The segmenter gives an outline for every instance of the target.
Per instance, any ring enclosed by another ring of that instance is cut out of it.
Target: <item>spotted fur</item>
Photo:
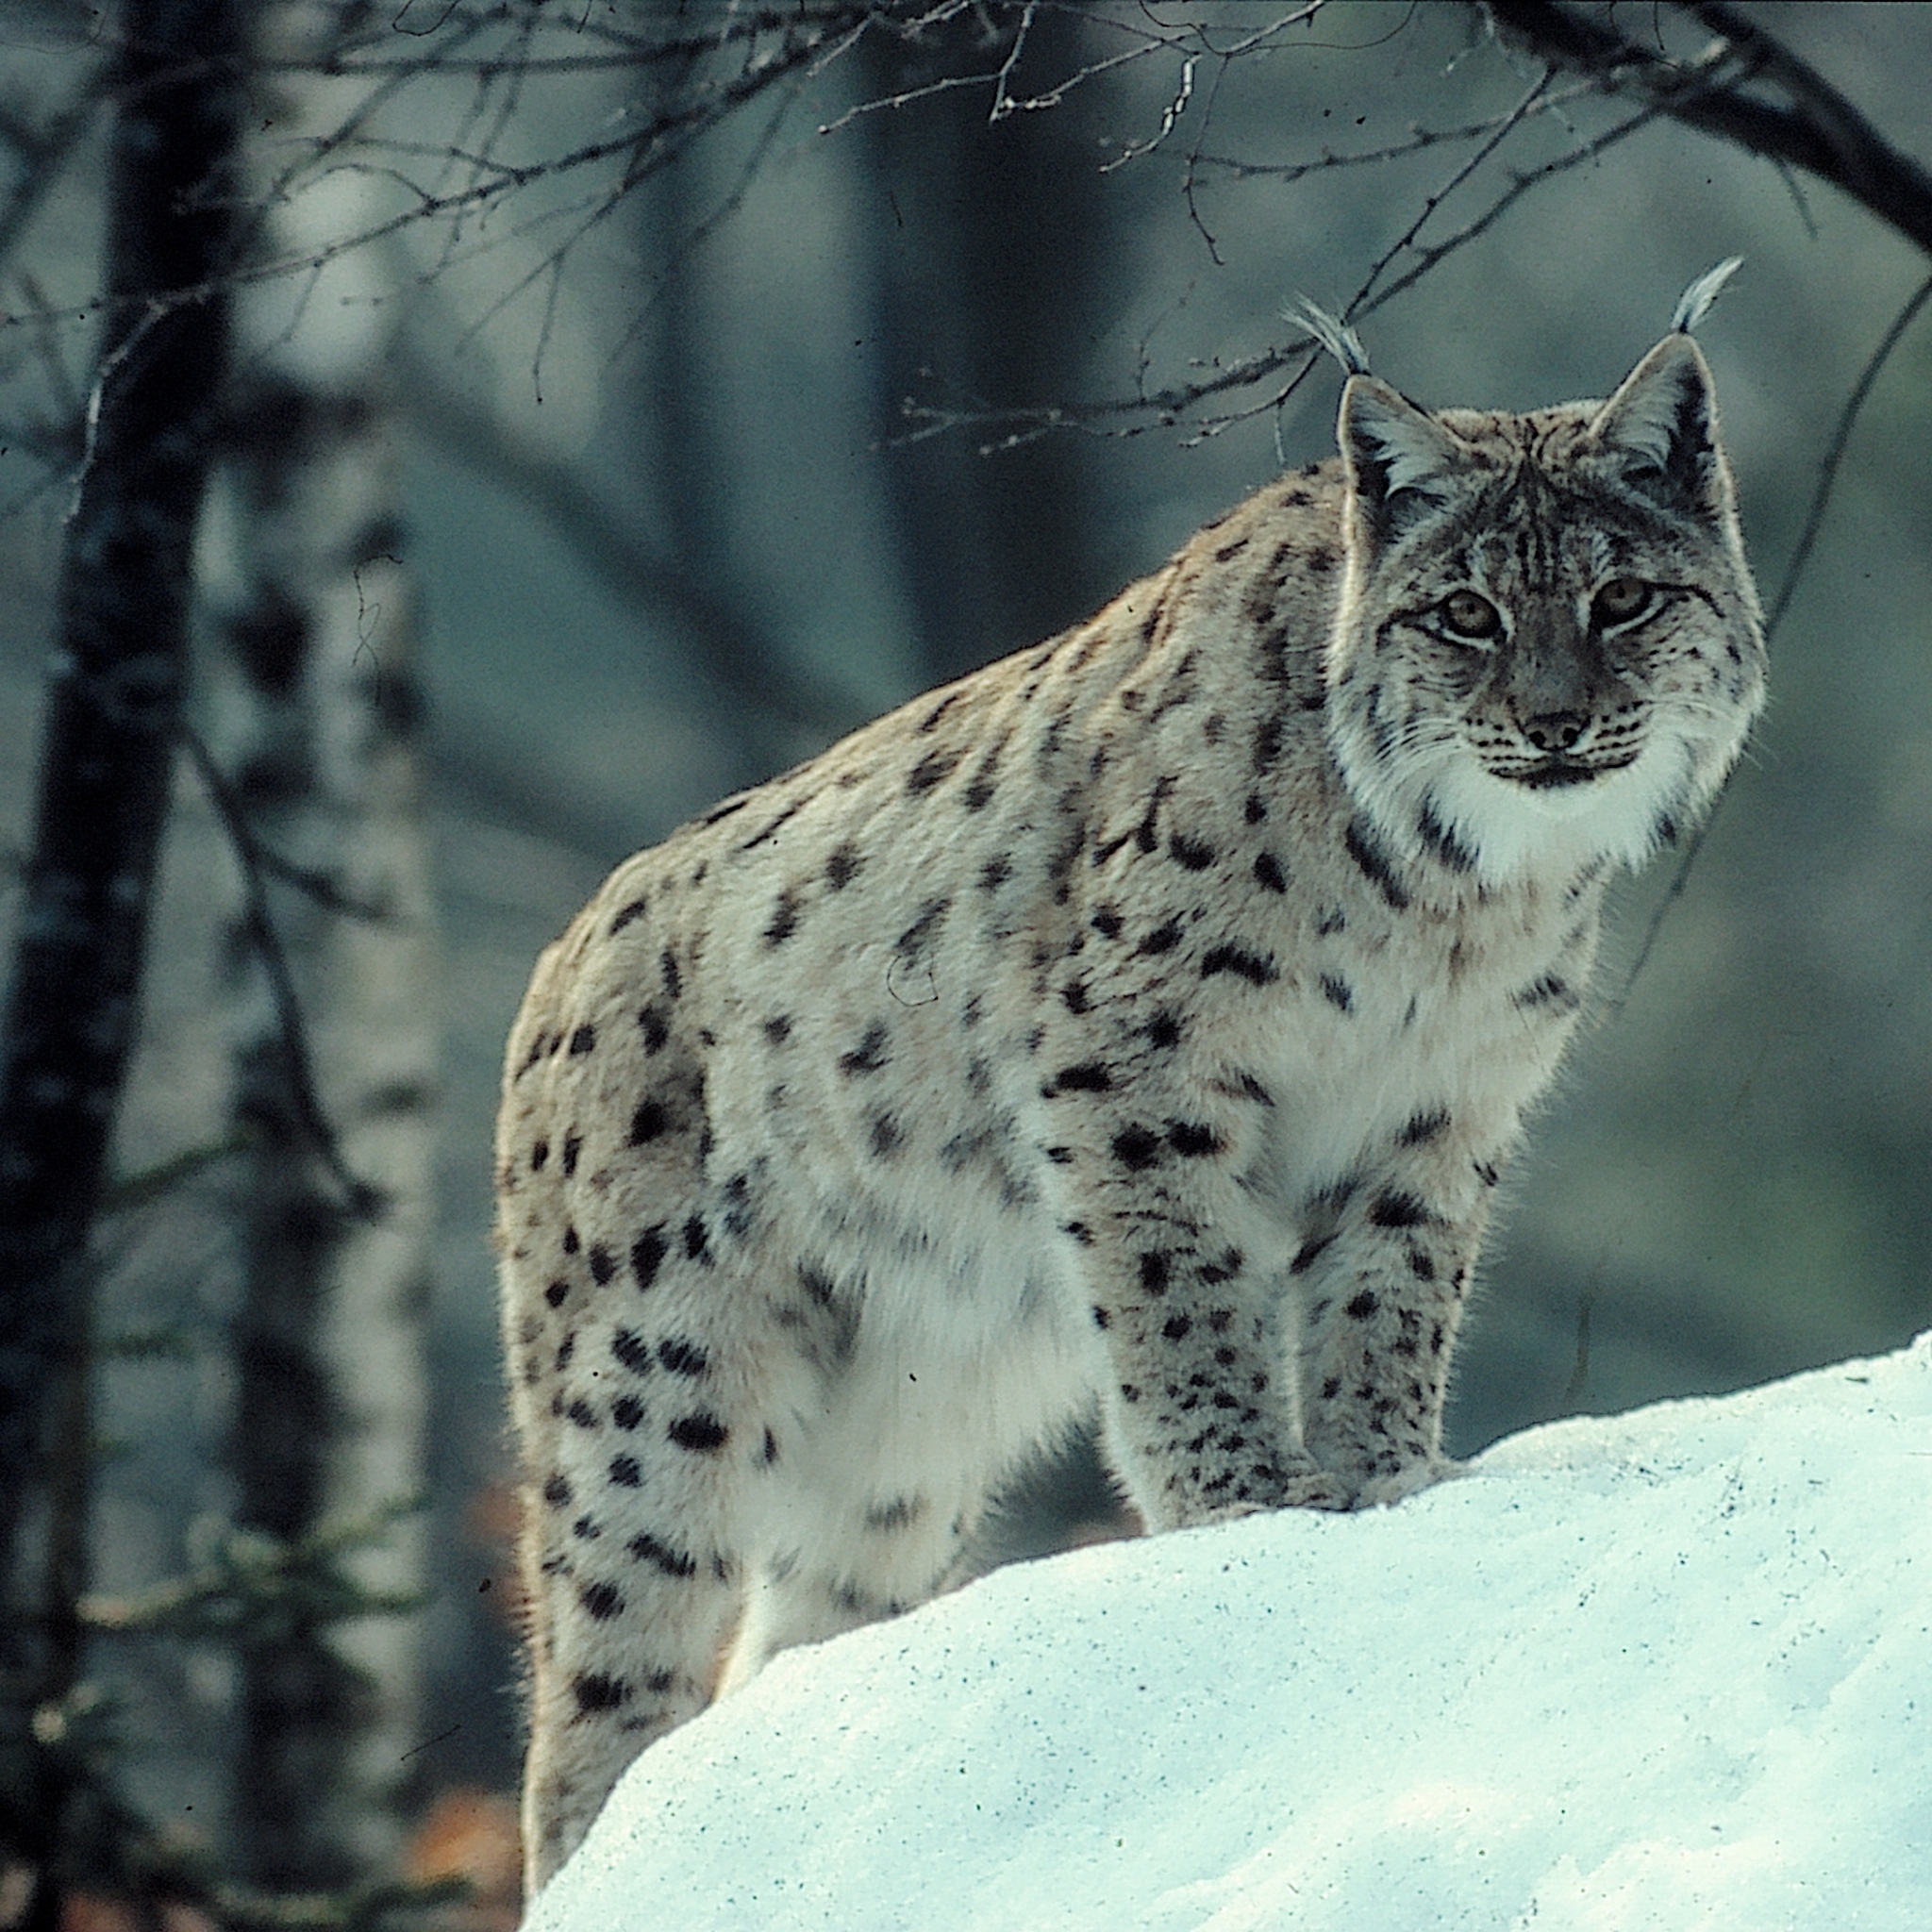
[[[1263,489],[1084,625],[906,708],[625,863],[541,960],[508,1047],[498,1152],[505,1336],[525,1471],[533,1704],[525,1809],[533,1887],[574,1848],[626,1761],[773,1653],[924,1602],[954,1579],[990,1493],[1027,1457],[1096,1412],[1118,1480],[1153,1530],[1291,1505],[1337,1509],[1392,1500],[1445,1474],[1439,1431],[1452,1348],[1497,1177],[1577,1021],[1607,879],[1695,820],[1730,769],[1761,699],[1763,642],[1703,358],[1680,333],[1665,338],[1611,399],[1525,414],[1427,413],[1362,374],[1343,392],[1341,456]]]

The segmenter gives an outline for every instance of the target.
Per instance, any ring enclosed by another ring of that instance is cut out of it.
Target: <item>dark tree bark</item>
[[[990,117],[995,92],[991,80],[871,116],[877,180],[891,185],[873,215],[878,248],[880,362],[887,441],[905,432],[899,408],[906,397],[977,398],[992,405],[1041,404],[1082,393],[1108,244],[1098,148],[1082,146],[1077,105]],[[986,459],[969,437],[952,434],[890,450],[891,491],[930,679],[942,682],[1051,634],[1082,614],[1108,586],[1081,580],[1068,561],[1091,557],[1083,507],[1089,497],[1077,439],[1050,435]],[[997,70],[1010,41],[986,42],[978,17],[968,14],[907,43],[873,36],[864,87],[887,98],[945,74]],[[1032,25],[1012,87],[1023,94],[1033,74],[1056,82],[1081,66],[1081,23],[1071,15],[1044,11]]]
[[[233,0],[125,0],[117,77],[121,105],[110,158],[106,275],[108,300],[88,458],[64,542],[58,624],[19,933],[0,1041],[0,1575],[18,1593],[24,1507],[42,1482],[49,1420],[85,1363],[87,1251],[138,1019],[148,908],[186,677],[192,539],[208,470],[210,424],[225,363],[226,303],[216,288],[227,259],[230,225],[223,205],[239,111],[235,78],[205,57],[234,44]],[[11,1688],[37,1703],[60,1694],[75,1650],[38,1617],[19,1621],[55,1638],[7,1658]],[[51,1849],[63,1799],[57,1781],[26,1804],[30,1857]]]

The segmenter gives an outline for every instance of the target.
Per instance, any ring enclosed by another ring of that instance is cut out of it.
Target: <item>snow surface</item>
[[[1494,1445],[1464,1479],[1361,1516],[1283,1513],[1013,1566],[897,1622],[781,1657],[747,1689],[646,1753],[526,1921],[526,1932],[835,1928],[841,1932],[1431,1932],[1534,1926],[1536,1932],[1846,1932],[1932,1927],[1932,1336],[1895,1356],[1841,1364],[1742,1394],[1549,1424]]]

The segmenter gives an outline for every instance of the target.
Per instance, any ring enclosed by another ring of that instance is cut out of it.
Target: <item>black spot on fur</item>
[[[614,937],[644,914],[647,908],[647,900],[641,897],[625,904],[613,917],[608,930],[608,936]]]
[[[1446,1108],[1438,1107],[1413,1114],[1397,1136],[1397,1145],[1415,1146],[1434,1140],[1447,1129],[1451,1122],[1451,1115]]]
[[[638,1024],[643,1034],[645,1055],[654,1055],[663,1047],[668,1037],[668,1024],[655,1007],[647,1006],[638,1014]]]
[[[779,893],[762,936],[768,948],[774,948],[789,940],[797,930],[799,909],[796,895],[791,890],[788,889]]]
[[[648,1098],[640,1103],[634,1113],[627,1136],[627,1145],[634,1147],[643,1145],[664,1134],[672,1124],[670,1111],[661,1102],[654,1098]]]
[[[1153,1165],[1160,1157],[1162,1143],[1160,1136],[1142,1125],[1130,1124],[1114,1137],[1110,1146],[1114,1157],[1130,1171],[1141,1171]]]
[[[873,1074],[881,1070],[891,1058],[889,1048],[890,1032],[884,1022],[874,1022],[866,1029],[858,1045],[840,1057],[838,1063],[840,1072],[848,1077]]]
[[[1190,871],[1204,871],[1213,866],[1217,855],[1214,847],[1207,841],[1177,832],[1171,836],[1169,843],[1170,854],[1177,864]]]
[[[1291,1261],[1291,1274],[1306,1274],[1320,1256],[1336,1239],[1333,1232],[1303,1242]]]
[[[1418,817],[1418,833],[1425,848],[1451,872],[1466,874],[1474,870],[1477,858],[1439,818],[1432,800],[1425,798]]]
[[[575,1027],[570,1036],[568,1052],[571,1057],[580,1057],[591,1053],[595,1048],[596,1036],[594,1027],[588,1023]]]
[[[1288,886],[1287,875],[1279,860],[1272,853],[1264,852],[1257,856],[1254,863],[1253,872],[1256,880],[1266,889],[1277,893],[1285,893]]]
[[[952,707],[960,701],[966,693],[963,688],[956,687],[943,695],[933,708],[922,721],[917,729],[921,735],[930,734]]]
[[[1139,1258],[1139,1278],[1141,1291],[1154,1298],[1164,1294],[1170,1283],[1172,1272],[1172,1257],[1167,1251],[1157,1250],[1144,1253]]]
[[[692,1453],[716,1454],[728,1439],[728,1428],[716,1417],[705,1410],[674,1420],[667,1431],[667,1437],[673,1443]]]
[[[561,1160],[561,1172],[566,1178],[574,1176],[577,1166],[582,1145],[582,1135],[574,1132],[567,1135],[563,1145]]]
[[[671,1338],[660,1341],[658,1348],[658,1359],[669,1373],[691,1378],[702,1376],[708,1371],[708,1359],[707,1352],[695,1343],[680,1338]]]
[[[1177,1044],[1182,1035],[1183,1024],[1172,1010],[1163,1009],[1153,1016],[1141,1030],[1151,1045],[1158,1049],[1167,1050]]]
[[[569,1293],[569,1285],[566,1281],[559,1279],[550,1282],[544,1291],[544,1298],[548,1306],[554,1308],[558,1307]]]
[[[1203,980],[1225,973],[1246,980],[1255,986],[1265,986],[1278,979],[1278,969],[1272,957],[1259,955],[1231,943],[1212,947],[1201,959],[1200,975]]]
[[[708,1260],[707,1229],[701,1217],[693,1215],[687,1219],[683,1230],[683,1246],[687,1257],[695,1260]]]
[[[906,790],[908,796],[919,796],[935,788],[958,766],[963,754],[958,750],[929,752],[908,774]]]
[[[1354,1005],[1352,990],[1346,981],[1338,975],[1324,973],[1319,979],[1320,989],[1324,998],[1343,1014],[1352,1013]]]
[[[597,1582],[585,1585],[580,1591],[580,1601],[584,1609],[593,1620],[608,1621],[619,1615],[625,1607],[625,1601],[618,1590],[608,1583]]]
[[[1176,1152],[1184,1156],[1199,1157],[1218,1153],[1225,1143],[1211,1125],[1202,1123],[1175,1121],[1169,1124],[1168,1140]]]
[[[829,856],[824,872],[828,888],[835,891],[841,891],[858,875],[865,861],[849,841],[838,846]]]
[[[953,903],[948,896],[928,900],[922,908],[914,922],[902,932],[894,942],[895,951],[908,958],[915,957],[927,947]]]
[[[1344,835],[1344,849],[1367,879],[1373,883],[1391,908],[1397,910],[1407,909],[1410,903],[1409,895],[1396,877],[1389,860],[1358,820],[1352,820]]]
[[[1061,1069],[1041,1090],[1044,1097],[1053,1097],[1056,1093],[1074,1091],[1104,1092],[1111,1090],[1112,1078],[1108,1069],[1099,1061],[1088,1061]]]
[[[620,1327],[614,1331],[611,1342],[611,1354],[624,1367],[637,1374],[645,1374],[652,1370],[652,1357],[649,1343],[630,1330]]]
[[[1367,1217],[1374,1224],[1389,1228],[1406,1228],[1426,1224],[1431,1218],[1425,1206],[1417,1196],[1403,1191],[1391,1190],[1378,1195],[1370,1206]]]
[[[1184,1313],[1176,1313],[1164,1324],[1161,1332],[1168,1341],[1178,1341],[1184,1339],[1191,1331],[1192,1324],[1191,1317]]]
[[[1344,1305],[1344,1313],[1354,1320],[1366,1320],[1376,1312],[1379,1306],[1378,1297],[1371,1291],[1364,1289]]]
[[[1159,956],[1171,951],[1179,943],[1182,937],[1182,925],[1179,918],[1172,918],[1143,939],[1136,950],[1140,956]]]
[[[627,1431],[636,1429],[643,1418],[643,1406],[635,1396],[625,1395],[618,1398],[612,1405],[612,1421],[620,1428]]]
[[[1574,1008],[1580,1001],[1567,980],[1556,974],[1542,974],[1529,986],[1513,995],[1513,1004],[1522,1009],[1533,1009],[1545,1005],[1564,1009]]]
[[[642,1533],[632,1538],[626,1546],[628,1554],[636,1560],[649,1563],[666,1575],[680,1579],[692,1575],[697,1568],[694,1558],[687,1553],[673,1548],[648,1533]]]
[[[579,1674],[573,1680],[572,1689],[579,1715],[587,1715],[617,1709],[628,1701],[632,1693],[627,1681],[603,1674],[588,1673]]]
[[[792,1029],[792,1019],[788,1015],[775,1015],[763,1022],[763,1030],[768,1041],[774,1045],[783,1043],[788,1040]]]
[[[648,1290],[653,1284],[668,1249],[663,1224],[659,1224],[642,1232],[634,1242],[630,1251],[630,1262],[639,1291]]]

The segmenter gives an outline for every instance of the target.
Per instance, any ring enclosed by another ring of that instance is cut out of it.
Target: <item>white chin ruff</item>
[[[1698,761],[1692,746],[1681,741],[1653,741],[1631,764],[1597,778],[1563,787],[1535,788],[1498,777],[1460,747],[1411,762],[1399,778],[1384,770],[1347,771],[1351,788],[1383,835],[1400,850],[1467,860],[1481,882],[1497,885],[1530,874],[1571,874],[1595,862],[1640,868],[1704,800],[1694,779]]]
[[[1423,791],[1433,799],[1437,816],[1476,858],[1478,876],[1489,882],[1555,869],[1570,871],[1599,860],[1636,869],[1656,852],[1675,801],[1680,811],[1690,762],[1653,743],[1630,765],[1588,781],[1557,788],[1536,788],[1496,777],[1471,758],[1454,759]]]

